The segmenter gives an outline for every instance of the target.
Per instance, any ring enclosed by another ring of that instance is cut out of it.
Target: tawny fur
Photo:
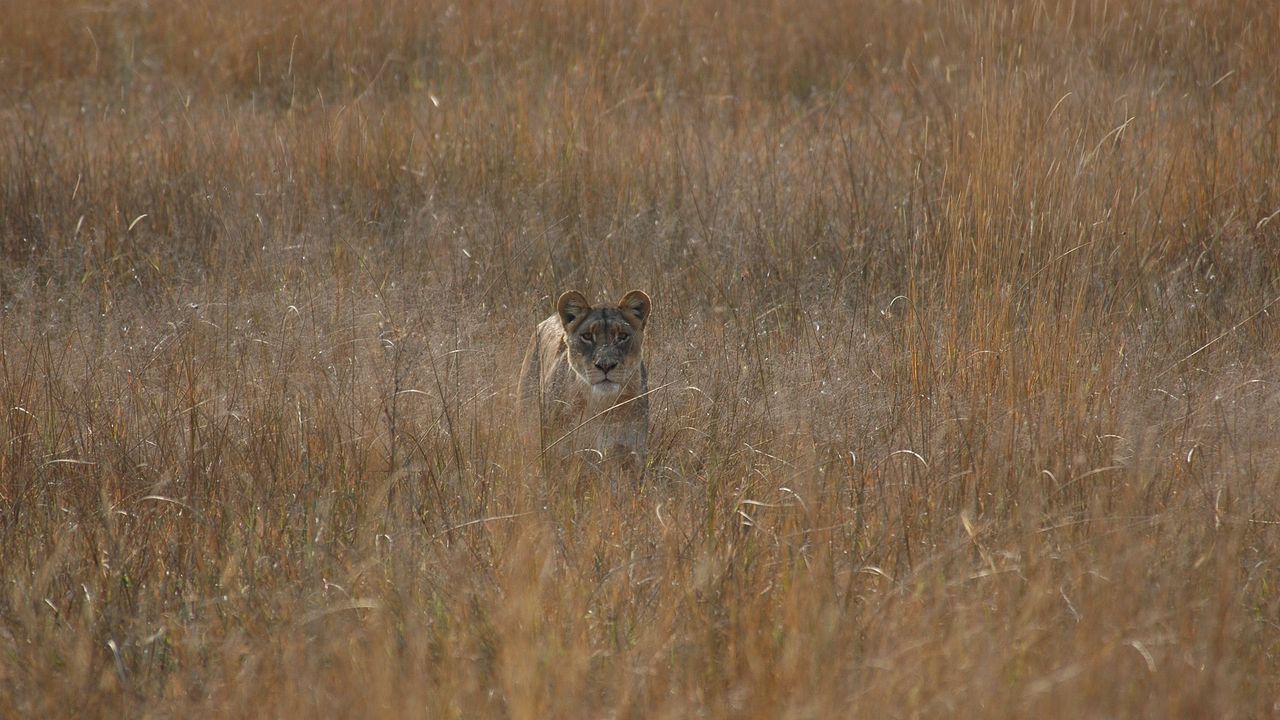
[[[616,305],[589,306],[582,294],[572,291],[560,296],[556,313],[542,321],[535,330],[523,362],[518,389],[520,415],[526,436],[537,441],[537,454],[544,459],[563,460],[576,456],[593,464],[602,463],[642,470],[646,462],[649,411],[647,373],[643,358],[643,336],[651,306],[648,296],[638,290],[630,292]]]

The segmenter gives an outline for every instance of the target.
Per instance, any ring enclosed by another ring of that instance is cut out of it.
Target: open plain
[[[1280,19],[1274,0],[746,0],[495,0],[229,0],[205,2],[5,0],[0,38],[0,717],[1261,718],[1280,713]],[[646,480],[614,493],[585,477],[543,479],[521,452],[511,419],[520,360],[532,329],[570,287],[597,301],[643,287],[654,300],[645,343],[652,403]]]

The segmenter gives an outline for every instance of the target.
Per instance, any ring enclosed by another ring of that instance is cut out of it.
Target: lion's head
[[[615,392],[636,379],[641,367],[643,334],[651,309],[651,300],[643,291],[633,290],[625,295],[616,305],[591,306],[580,292],[570,291],[561,295],[556,304],[557,314],[564,328],[570,366],[578,377],[590,386],[594,392]]]

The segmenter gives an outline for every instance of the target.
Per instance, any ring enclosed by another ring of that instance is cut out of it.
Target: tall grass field
[[[1280,10],[1275,0],[493,0],[4,0],[0,15],[0,718],[1262,718],[1280,715]],[[605,303],[636,287],[654,298],[645,344],[652,408],[646,476],[614,487],[587,474],[542,473],[522,449],[514,417],[516,376],[532,330],[569,288]]]

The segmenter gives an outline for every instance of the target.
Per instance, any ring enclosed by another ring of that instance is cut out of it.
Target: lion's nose
[[[596,367],[601,371],[606,374],[617,366],[617,362],[613,361],[609,361],[600,361],[595,363]]]

